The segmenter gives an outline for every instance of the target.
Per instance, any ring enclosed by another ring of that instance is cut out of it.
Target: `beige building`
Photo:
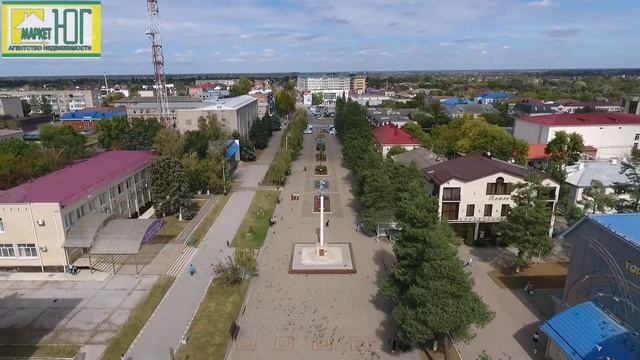
[[[119,104],[124,105],[126,109],[128,118],[143,118],[147,119],[151,118],[160,119],[160,113],[157,101],[155,97],[134,97],[121,102]],[[207,103],[199,99],[186,96],[176,96],[174,97],[169,97],[168,102],[170,119],[175,122],[177,119],[177,114],[179,110],[194,109],[204,106]]]
[[[23,130],[16,130],[0,129],[0,142],[7,141],[13,139],[22,139],[24,135],[24,134]]]
[[[361,75],[357,75],[353,78],[352,85],[352,90],[357,93],[360,94],[366,92],[366,77],[367,76],[359,74]]]
[[[0,115],[8,115],[14,118],[19,118],[24,116],[22,106],[21,99],[17,97],[0,97]]]
[[[0,97],[6,96],[11,97],[16,97],[22,100],[33,101],[30,99],[34,98],[40,101],[43,95],[47,99],[52,108],[53,113],[59,115],[63,113],[79,110],[86,108],[97,107],[101,105],[100,92],[96,90],[22,90],[0,91]]]
[[[0,269],[60,271],[81,257],[92,252],[97,255],[132,254],[140,245],[142,237],[133,235],[140,232],[145,233],[149,221],[138,223],[134,220],[118,220],[133,217],[150,203],[150,195],[147,168],[156,155],[150,152],[136,151],[108,151],[19,186],[0,192]],[[135,228],[139,224],[144,225],[141,231],[130,231],[128,235],[114,243],[113,239],[119,230]],[[111,221],[119,221],[118,227],[111,226],[111,234],[102,234],[110,227]]]
[[[251,126],[258,117],[258,101],[256,98],[246,95],[236,97],[220,99],[213,101],[208,101],[204,102],[205,106],[189,110],[179,110],[177,114],[176,129],[183,133],[189,131],[198,130],[198,118],[215,115],[217,119],[227,131],[232,132],[237,130],[240,134],[244,136],[248,135]]]
[[[495,225],[504,220],[511,208],[515,206],[512,196],[515,184],[524,182],[530,173],[528,169],[514,164],[478,155],[468,155],[433,165],[422,170],[428,184],[428,191],[438,199],[440,218],[450,223],[458,235],[467,239],[496,239]],[[548,206],[551,211],[549,227],[549,237],[551,235],[554,218],[552,214],[558,198],[560,185],[543,174],[542,185],[549,189],[548,200]]]

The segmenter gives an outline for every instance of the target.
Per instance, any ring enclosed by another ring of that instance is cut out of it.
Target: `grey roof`
[[[133,255],[138,253],[146,234],[155,223],[162,220],[156,219],[116,219],[108,223],[98,234],[91,250],[91,254],[104,255],[113,255],[120,254]]]
[[[221,98],[221,99],[205,101],[202,105],[203,107],[196,109],[199,110],[236,110],[244,106],[253,102],[257,102],[257,99],[251,96],[247,95],[236,96],[238,97],[225,98]]]
[[[94,213],[81,217],[69,230],[64,245],[65,248],[88,248],[93,245],[97,232],[103,227],[105,223],[111,216],[111,214],[105,213]]]
[[[204,106],[209,103],[201,100],[196,101],[176,102],[168,102],[169,109],[193,109],[198,108]],[[143,103],[138,103],[127,105],[127,110],[142,109],[157,109],[157,103],[145,102],[141,102]]]
[[[605,161],[598,160],[594,161],[583,161],[581,165],[575,165],[567,167],[567,177],[566,182],[577,187],[590,187],[592,180],[597,180],[603,183],[604,187],[611,187],[616,182],[626,183],[628,180],[626,176],[620,173],[621,169],[621,164],[618,160],[615,164],[611,161]]]
[[[461,104],[450,107],[445,107],[445,111],[450,114],[459,114],[480,115],[496,111],[495,110],[492,105],[488,104],[484,105],[480,104]]]
[[[409,165],[413,163],[417,168],[421,170],[436,164],[440,162],[446,161],[446,157],[441,157],[434,153],[422,147],[419,147],[404,153],[396,155],[390,157],[395,161],[404,164]]]

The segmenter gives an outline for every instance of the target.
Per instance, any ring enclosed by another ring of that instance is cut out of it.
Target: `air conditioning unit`
[[[41,219],[37,219],[39,220],[36,220],[37,225],[40,226],[45,226],[45,221]]]

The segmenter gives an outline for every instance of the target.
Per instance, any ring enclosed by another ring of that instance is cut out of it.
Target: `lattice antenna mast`
[[[155,87],[158,106],[160,113],[160,121],[167,127],[173,128],[174,124],[169,115],[168,97],[167,93],[165,69],[165,65],[161,39],[158,0],[147,0],[147,4],[149,28],[147,34],[150,38],[151,42],[151,50],[154,68]]]

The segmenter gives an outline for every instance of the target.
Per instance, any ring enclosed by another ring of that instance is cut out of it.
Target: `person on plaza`
[[[305,165],[304,168],[305,173],[307,169]]]
[[[469,258],[464,264],[465,267],[471,267],[473,262],[473,258],[471,257],[469,257]]]
[[[533,283],[531,279],[529,279],[526,284],[524,288],[524,292],[528,294],[533,294],[534,288]]]
[[[196,270],[193,264],[190,264],[188,270],[189,273],[192,277],[196,272]]]
[[[327,219],[326,222],[326,227],[330,226],[329,225],[329,219]]]
[[[536,354],[538,349],[538,345],[539,339],[540,336],[538,331],[535,331],[534,335],[533,333],[533,337],[534,349],[534,354]]]

